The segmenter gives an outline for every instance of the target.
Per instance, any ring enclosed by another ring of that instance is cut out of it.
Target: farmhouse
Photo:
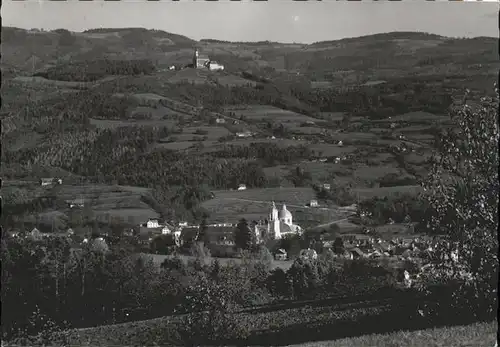
[[[236,136],[241,138],[245,138],[253,136],[253,133],[249,131],[244,131],[246,132],[238,132],[237,131]]]
[[[55,184],[62,184],[62,179],[54,178],[41,178],[39,182],[41,186],[47,186]]]
[[[83,208],[84,206],[84,200],[82,199],[76,199],[72,200],[67,200],[66,202],[69,208]]]
[[[156,228],[160,227],[159,221],[156,219],[149,219],[146,224],[146,227],[149,228]]]

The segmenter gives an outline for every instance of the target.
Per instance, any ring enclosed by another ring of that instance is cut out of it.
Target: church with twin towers
[[[266,223],[256,226],[258,233],[263,236],[265,234],[272,239],[280,239],[284,236],[302,233],[302,229],[300,226],[293,223],[293,217],[292,213],[288,210],[285,204],[283,204],[281,209],[276,208],[276,203],[272,202],[272,207]]]

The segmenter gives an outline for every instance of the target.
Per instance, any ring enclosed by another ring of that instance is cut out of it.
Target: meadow
[[[290,122],[305,122],[309,121],[314,122],[317,120],[315,118],[309,117],[292,111],[286,110],[281,109],[273,106],[263,105],[247,105],[243,106],[226,107],[226,110],[235,113],[237,118],[244,117],[249,120],[268,120],[276,122],[281,122],[285,123]]]
[[[250,189],[240,191],[213,191],[216,197],[204,202],[200,205],[211,213],[211,219],[215,222],[235,222],[242,218],[249,220],[259,220],[267,218],[270,212],[273,200],[279,210],[284,202],[294,217],[294,221],[303,227],[342,219],[351,213],[333,206],[314,208],[310,208],[306,206],[311,200],[316,199],[316,195],[313,188],[282,187],[280,188]]]
[[[115,129],[121,127],[132,127],[136,126],[139,127],[143,126],[150,127],[171,127],[175,126],[177,122],[172,120],[111,120],[97,119],[91,118],[90,123],[98,128],[105,129]]]
[[[354,347],[365,346],[376,347],[401,346],[424,347],[442,347],[446,346],[463,347],[493,347],[497,339],[498,327],[496,323],[477,323],[469,325],[428,329],[424,330],[408,331],[401,331],[388,334],[375,334],[329,341],[313,342],[291,345],[288,347]]]

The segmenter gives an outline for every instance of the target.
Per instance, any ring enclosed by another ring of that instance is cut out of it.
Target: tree
[[[431,229],[436,233],[442,235],[443,241],[439,243],[438,251],[440,255],[439,259],[427,274],[429,280],[456,284],[452,291],[453,300],[451,304],[464,308],[478,318],[494,317],[497,300],[498,266],[498,193],[499,189],[498,172],[498,145],[499,137],[498,114],[498,87],[495,86],[495,97],[482,97],[476,105],[468,102],[465,96],[463,105],[452,108],[450,114],[458,126],[456,130],[443,133],[433,160],[433,167],[424,187],[429,193],[427,197],[433,214],[429,224]]]
[[[237,225],[234,233],[235,243],[238,248],[244,250],[250,250],[254,242],[254,239],[252,231],[247,222],[246,219],[242,218]]]
[[[208,227],[207,223],[207,219],[206,214],[203,218],[201,223],[200,224],[199,229],[196,240],[197,242],[201,242],[206,243],[207,239],[207,234],[206,234]]]
[[[344,244],[342,238],[338,237],[336,237],[336,238],[333,245],[333,252],[338,255],[340,255],[344,253]]]

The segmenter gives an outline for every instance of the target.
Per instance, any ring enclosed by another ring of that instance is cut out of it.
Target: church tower
[[[275,204],[273,201],[272,206],[272,208],[269,220],[268,227],[268,235],[269,235],[275,239],[281,239],[280,224],[278,209],[277,209]]]
[[[194,51],[193,57],[193,61],[192,63],[194,68],[197,68],[198,64],[198,62],[199,52],[197,48],[195,48]]]

